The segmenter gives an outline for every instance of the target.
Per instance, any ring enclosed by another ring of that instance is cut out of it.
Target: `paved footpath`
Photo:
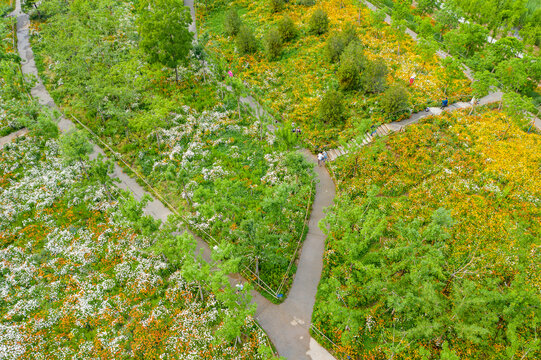
[[[473,71],[467,66],[461,62],[462,69],[464,74],[468,79],[472,81],[476,81],[473,75]],[[530,117],[532,121],[532,126],[536,128],[541,132],[541,119],[537,118],[534,114],[528,113],[526,115]],[[408,28],[404,31],[415,41],[419,41],[417,33]],[[369,9],[373,11],[377,11],[378,9],[375,5],[370,2],[366,0],[358,0],[365,4]],[[450,54],[440,49],[435,52],[440,58],[444,58],[451,57]],[[386,17],[384,21],[388,24],[391,24],[392,19],[386,12]],[[499,94],[500,98],[498,101],[501,101],[501,92],[497,91],[493,94]],[[490,94],[484,98],[489,99],[492,94]],[[489,36],[489,42],[490,40],[491,38]],[[488,101],[491,102],[496,102],[494,101]],[[483,105],[482,103],[479,105]]]
[[[317,224],[324,216],[323,209],[332,204],[335,192],[334,183],[325,168],[315,167],[319,182],[316,186],[316,193],[309,222],[308,233],[301,250],[295,278],[288,297],[285,302],[279,305],[275,305],[253,290],[253,302],[257,303],[256,319],[267,333],[280,355],[293,360],[330,360],[334,358],[310,336],[309,330],[311,322],[311,316],[321,272],[325,237]],[[22,70],[25,75],[32,74],[39,80],[30,92],[42,105],[52,108],[58,108],[39,77],[29,39],[29,16],[21,11],[21,0],[16,1],[16,10],[11,14],[17,18],[17,27],[18,49],[21,60]],[[157,219],[165,221],[172,212],[161,202],[156,199],[115,163],[112,177],[119,179],[118,187],[131,191],[138,200],[146,194],[151,196],[152,200],[143,211]],[[76,127],[73,122],[63,116],[59,120],[59,129],[64,132]],[[204,252],[203,258],[210,259],[210,249],[202,239],[196,237],[198,247]],[[95,144],[91,159],[101,154],[105,156],[104,151]],[[241,100],[253,108],[259,107],[250,96]],[[316,162],[314,156],[308,152],[303,153],[312,164]],[[243,278],[231,276],[233,282],[243,281]],[[191,3],[193,10],[193,0],[185,0]],[[192,9],[192,15],[195,20],[195,14]],[[195,23],[190,27],[195,30]]]
[[[315,170],[319,181],[316,185],[316,192],[308,227],[308,232],[301,251],[295,277],[287,298],[281,305],[275,305],[269,302],[258,293],[254,292],[254,299],[257,304],[256,318],[267,333],[280,355],[292,360],[312,359],[316,360],[335,359],[332,355],[311,337],[309,331],[315,298],[322,271],[325,236],[317,224],[324,216],[324,209],[332,204],[335,194],[335,186],[326,168],[316,166]],[[271,117],[265,110],[252,96],[248,95],[240,98],[241,103],[250,107],[255,116],[270,119]],[[184,0],[184,5],[190,8],[193,23],[189,27],[197,40],[196,19],[194,0]],[[307,150],[301,151],[306,159],[313,164],[317,163],[316,157]],[[268,124],[268,130],[272,132],[275,128]]]
[[[12,142],[15,139],[28,133],[28,129],[24,128],[22,129],[5,136],[0,138],[0,149],[5,145],[8,143]]]

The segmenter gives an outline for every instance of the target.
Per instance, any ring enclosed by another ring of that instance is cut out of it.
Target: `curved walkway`
[[[311,316],[321,272],[325,237],[317,224],[324,216],[323,209],[331,205],[335,194],[334,183],[325,168],[315,167],[320,182],[316,185],[316,193],[308,228],[308,232],[301,251],[296,275],[288,297],[285,302],[279,305],[275,305],[253,290],[253,302],[257,304],[256,318],[266,332],[281,356],[294,360],[329,360],[334,358],[310,336]],[[33,53],[29,40],[29,16],[21,11],[21,0],[16,1],[16,10],[11,14],[17,18],[17,27],[18,51],[21,58],[22,71],[26,75],[33,74],[39,80],[30,92],[42,105],[52,108],[58,108],[46,89],[38,75]],[[144,194],[150,195],[152,199],[144,209],[145,213],[164,221],[173,213],[162,203],[156,199],[137,183],[135,179],[127,175],[118,164],[114,162],[114,170],[111,176],[119,179],[118,187],[131,191],[137,199],[141,199]],[[61,131],[67,131],[76,127],[73,122],[62,116],[58,124]],[[202,239],[196,237],[199,248],[203,250],[205,259],[209,259],[210,249]],[[250,96],[241,100],[255,109],[261,109]],[[101,154],[105,156],[104,151],[95,144],[91,159]],[[304,152],[307,159],[313,163],[317,162],[312,154]],[[232,277],[232,281],[243,281],[238,277]],[[187,0],[190,4],[193,10],[193,0]],[[191,28],[196,28],[193,23]],[[192,11],[192,17],[196,14]]]
[[[359,144],[358,140],[352,139],[347,145],[334,149],[328,151],[328,156],[330,161],[334,161],[338,157],[358,148],[358,147],[367,145],[373,141],[376,137],[389,135],[391,133],[403,130],[407,126],[416,123],[427,116],[438,115],[445,111],[446,112],[455,111],[461,109],[473,107],[471,102],[457,102],[443,109],[436,107],[428,108],[428,111],[421,111],[413,114],[407,119],[386,124],[381,125],[373,133],[366,133],[362,140]],[[502,99],[503,93],[498,91],[490,94],[480,99],[478,103],[479,106],[501,101]]]
[[[537,118],[534,114],[527,112],[525,115],[529,116],[532,122],[532,126],[536,128],[541,132],[541,119]],[[461,61],[460,62],[464,74],[470,81],[476,81],[473,75],[473,71]],[[409,35],[414,41],[419,41],[418,34],[406,27],[405,33]],[[370,2],[366,0],[359,0],[360,3],[364,3],[369,9],[373,11],[377,11],[378,9],[375,5]],[[448,57],[452,57],[450,54],[440,49],[435,52],[439,57],[443,59]],[[384,20],[386,23],[390,25],[392,20],[390,16],[385,12],[386,16]],[[500,93],[501,97],[501,92],[497,89],[496,94]],[[486,98],[490,97],[493,94],[489,94]],[[491,38],[489,37],[488,41],[491,42],[490,40]]]

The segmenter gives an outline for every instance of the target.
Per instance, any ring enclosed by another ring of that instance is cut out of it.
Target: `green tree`
[[[439,1],[435,0],[418,0],[417,3],[417,7],[422,14],[431,14],[435,8],[436,9],[438,7]]]
[[[462,77],[462,64],[454,57],[449,56],[441,60],[442,65],[445,69],[445,75],[443,79],[443,83],[445,84],[445,88],[443,90],[444,93],[450,93],[454,91],[454,87],[456,83],[456,79]]]
[[[356,41],[358,40],[357,31],[356,32],[356,27],[353,23],[349,22],[346,22],[342,29],[341,35],[343,39],[345,47],[346,46],[348,46],[351,42]]]
[[[275,28],[271,28],[265,37],[264,42],[266,55],[269,60],[273,60],[279,57],[281,53],[283,44],[281,35],[279,30]]]
[[[83,131],[73,129],[61,135],[59,144],[61,153],[64,158],[68,163],[79,162],[81,166],[85,169],[84,161],[88,159],[88,155],[93,151],[93,146],[88,140],[87,136]]]
[[[420,37],[425,39],[429,39],[433,40],[433,37],[436,30],[432,24],[432,21],[430,17],[422,17],[424,18],[419,18],[417,22],[418,23],[417,32]]]
[[[324,123],[332,125],[341,125],[345,119],[345,108],[342,94],[340,92],[333,90],[328,90],[322,98],[320,102],[319,109],[319,117]]]
[[[386,78],[388,73],[388,69],[383,59],[377,59],[372,61],[368,61],[365,69],[361,76],[361,85],[363,90],[367,93],[377,93],[381,92],[385,89],[386,85]]]
[[[530,126],[532,121],[531,116],[527,113],[535,113],[536,111],[535,107],[532,102],[530,98],[519,94],[515,92],[508,92],[503,95],[502,102],[503,106],[512,121],[521,129],[526,131]]]
[[[109,201],[113,201],[115,199],[111,193],[111,189],[115,181],[119,181],[118,178],[114,178],[111,176],[114,171],[114,165],[113,161],[109,159],[105,160],[102,154],[98,154],[98,158],[94,160],[90,161],[89,172],[90,182],[94,181],[100,184],[104,190],[108,197]]]
[[[290,17],[286,15],[278,22],[278,29],[281,35],[282,41],[285,42],[289,41],[293,39],[297,36],[297,29],[293,21]]]
[[[387,115],[394,115],[406,111],[408,107],[409,94],[407,90],[404,86],[400,84],[396,84],[389,87],[385,92],[381,100],[381,104],[383,109]]]
[[[460,23],[459,20],[462,16],[462,12],[457,8],[453,4],[453,2],[446,2],[446,6],[442,7],[437,11],[435,12],[434,17],[436,21],[436,26],[440,34],[441,39],[445,33],[450,30],[458,27]]]
[[[326,42],[325,47],[325,53],[327,58],[329,62],[334,63],[338,62],[343,51],[345,47],[344,41],[342,36],[338,33],[334,33],[329,36]]]
[[[37,121],[30,122],[27,126],[35,135],[37,137],[41,138],[45,141],[52,138],[57,138],[59,135],[59,130],[57,124],[52,120],[50,115],[42,112],[38,117]]]
[[[476,70],[486,70],[490,72],[494,72],[497,65],[504,61],[515,57],[520,53],[524,51],[524,44],[519,40],[512,37],[505,37],[498,40],[494,43],[487,44],[483,50],[473,56],[471,63]]]
[[[257,41],[253,32],[251,28],[242,25],[237,36],[237,48],[240,54],[249,54],[257,52]]]
[[[269,2],[269,6],[271,14],[272,13],[276,13],[282,11],[285,5],[284,0],[268,0]]]
[[[236,9],[232,8],[230,8],[227,12],[225,16],[224,23],[224,30],[227,35],[232,36],[236,36],[238,33],[242,25],[242,22],[240,18]]]
[[[380,9],[378,9],[378,10],[370,12],[370,23],[375,30],[378,38],[380,37],[379,33],[380,34],[382,30],[385,25],[386,14],[384,10]]]
[[[309,27],[309,33],[315,35],[320,35],[325,33],[328,31],[329,21],[327,13],[323,9],[317,8],[313,13],[309,20],[308,29]]]
[[[462,55],[468,57],[472,56],[476,52],[482,49],[486,43],[488,34],[488,30],[484,27],[477,24],[461,23],[459,28],[447,32],[444,36],[444,42],[449,51],[454,54]]]
[[[526,94],[535,88],[541,78],[541,66],[538,62],[528,57],[522,59],[518,58],[513,58],[501,62],[496,66],[495,73],[499,81],[504,84],[505,87],[514,91]]]
[[[364,70],[366,65],[366,60],[363,53],[362,45],[356,41],[350,43],[341,56],[339,69],[337,74],[340,87],[343,90],[358,90],[361,85],[361,74]]]
[[[398,55],[400,55],[401,43],[405,41],[406,35],[407,24],[406,20],[402,19],[398,19],[393,18],[392,24],[391,24],[395,32],[397,37],[398,51]]]
[[[430,39],[426,38],[420,38],[416,45],[416,50],[421,58],[424,70],[426,68],[426,64],[432,61],[436,53],[438,46],[435,40]]]
[[[139,0],[137,24],[140,37],[140,46],[147,55],[151,63],[159,63],[170,68],[175,69],[176,80],[178,83],[178,66],[188,61],[188,56],[192,46],[193,35],[188,28],[192,21],[189,9],[184,6],[183,0]]]

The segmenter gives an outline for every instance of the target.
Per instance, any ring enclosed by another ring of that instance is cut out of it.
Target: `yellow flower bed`
[[[539,349],[528,350],[536,335],[541,315],[539,309],[541,285],[541,221],[541,179],[539,175],[541,160],[541,136],[520,130],[502,111],[481,109],[478,115],[465,110],[428,118],[406,130],[337,160],[334,174],[339,181],[337,198],[326,219],[330,227],[327,239],[323,273],[314,310],[314,324],[341,347],[336,349],[344,359],[347,355],[380,358],[396,346],[400,337],[392,336],[395,332],[408,338],[394,358],[401,359],[422,359],[422,351],[438,359],[445,341],[457,357],[471,359],[504,358],[501,354],[518,358],[539,358]],[[453,220],[444,228],[447,235],[434,240],[430,235],[431,220],[438,209],[445,209]],[[360,247],[376,226],[366,220],[371,211],[378,211],[377,220],[384,221],[383,232],[358,255],[351,250]],[[399,230],[405,226],[418,226],[419,236]],[[431,298],[436,310],[415,306]],[[422,328],[427,332],[422,336],[415,330]],[[343,313],[355,318],[337,316]],[[376,185],[376,194],[369,194]],[[337,294],[348,302],[343,303]]]
[[[239,56],[235,49],[235,39],[223,36],[222,22],[226,7],[206,12],[204,6],[200,6],[200,32],[210,34],[209,48],[227,63],[228,67],[250,85],[260,96],[260,101],[286,121],[302,124],[305,136],[316,145],[336,145],[338,140],[347,140],[354,136],[362,118],[370,117],[373,123],[389,122],[395,119],[385,118],[378,109],[378,100],[381,95],[367,96],[360,92],[345,93],[345,100],[350,114],[342,129],[329,129],[317,119],[317,110],[320,98],[328,88],[337,86],[336,73],[338,65],[329,63],[325,58],[324,49],[326,40],[331,33],[338,32],[348,22],[356,24],[359,38],[365,48],[365,56],[371,60],[383,58],[390,71],[388,82],[408,84],[410,76],[417,75],[414,85],[409,87],[411,108],[416,111],[437,103],[446,96],[452,101],[470,93],[469,82],[466,78],[450,79],[436,56],[425,62],[418,53],[415,42],[407,36],[401,42],[387,24],[381,31],[370,26],[370,10],[359,7],[357,1],[325,0],[310,8],[289,3],[281,13],[270,14],[268,1],[236,0],[230,6],[238,9],[243,22],[254,29],[258,40],[286,14],[291,18],[299,30],[299,36],[285,45],[281,58],[276,61],[268,61],[261,51],[251,56]],[[321,36],[307,35],[307,24],[313,12],[319,7],[326,11],[330,21],[328,33]]]

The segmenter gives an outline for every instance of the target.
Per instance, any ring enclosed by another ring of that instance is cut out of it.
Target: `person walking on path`
[[[323,164],[325,165],[327,161],[328,157],[326,150],[325,152],[324,150],[322,154],[323,156]]]
[[[409,81],[409,85],[412,86],[415,80],[416,76],[416,74],[414,74],[410,77]]]
[[[447,97],[443,100],[442,101],[441,109],[443,109],[448,106],[448,101]]]
[[[317,156],[318,162],[318,166],[321,166],[323,159],[323,155],[322,153],[318,153]]]

